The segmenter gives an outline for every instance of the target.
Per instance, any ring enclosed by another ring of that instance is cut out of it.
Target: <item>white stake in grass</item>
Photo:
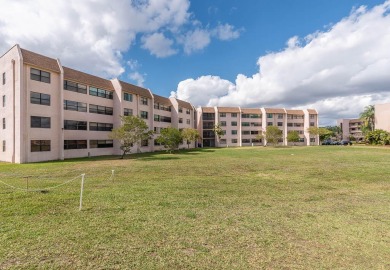
[[[84,182],[85,174],[80,175],[82,176],[81,187],[80,198],[80,202],[79,211],[81,211],[82,207],[82,198],[83,194]]]

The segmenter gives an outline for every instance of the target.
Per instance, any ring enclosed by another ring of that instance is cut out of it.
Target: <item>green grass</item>
[[[120,161],[116,156],[19,165],[0,163],[0,180],[21,188],[26,186],[25,176],[29,176],[29,188],[46,188],[63,182],[83,173],[86,175],[83,209],[79,212],[80,179],[46,193],[17,191],[0,184],[0,269],[390,269],[390,149],[379,147],[349,147],[326,146],[316,147],[272,148],[268,147],[209,149],[186,151],[176,154],[142,154]],[[109,181],[111,170],[115,170],[115,178]]]

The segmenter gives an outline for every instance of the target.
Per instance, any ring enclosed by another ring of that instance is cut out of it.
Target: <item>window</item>
[[[287,123],[287,127],[292,127],[293,125],[293,123]]]
[[[242,126],[250,126],[250,123],[248,122],[242,122]]]
[[[148,119],[148,112],[144,111],[141,111],[140,113],[140,117],[143,119]]]
[[[141,143],[142,148],[143,147],[147,147],[149,144],[148,140],[146,139],[147,140],[142,140]]]
[[[6,129],[6,120],[4,117],[2,120],[2,125],[3,129]]]
[[[220,142],[220,144],[226,144],[227,143],[226,139],[221,139]]]
[[[6,142],[4,139],[2,142],[2,151],[5,152],[6,150]]]
[[[43,152],[50,151],[51,145],[51,141],[49,140],[31,140],[31,152]]]
[[[64,140],[64,148],[65,150],[76,149],[86,149],[87,147],[87,140]]]
[[[183,123],[183,118],[179,118],[179,123]]]
[[[108,99],[113,99],[113,92],[111,91],[106,90],[93,87],[89,87],[89,95],[94,96],[100,97]]]
[[[278,114],[278,119],[283,119],[283,114]]]
[[[226,113],[221,113],[220,112],[219,117],[226,117]]]
[[[255,122],[251,122],[250,125],[253,126],[261,126],[262,124],[263,123]]]
[[[6,81],[6,75],[5,71],[2,75],[2,84],[5,85]],[[3,142],[4,142],[4,141],[3,140]]]
[[[51,121],[50,117],[45,117],[31,116],[31,128],[50,128],[51,126]]]
[[[161,142],[160,144],[157,140],[154,140],[154,146],[161,146]]]
[[[310,114],[309,118],[311,119],[315,119],[315,115],[314,114]]]
[[[226,121],[221,121],[220,124],[220,126],[224,126],[222,127],[226,126]]]
[[[154,127],[154,133],[156,134],[160,134],[160,128],[158,127]]]
[[[237,117],[237,113],[231,113],[231,117]]]
[[[112,148],[113,146],[113,140],[90,140],[89,146],[91,147],[89,148]]]
[[[273,118],[273,114],[272,113],[268,113],[267,116],[267,118]]]
[[[128,93],[124,93],[124,100],[132,102],[133,101],[133,97],[132,94]]]
[[[132,109],[124,108],[124,116],[129,116],[133,115],[133,110]]]
[[[94,122],[90,122],[89,125],[89,130],[92,131],[112,131],[113,127],[113,124],[109,123],[102,123]]]
[[[166,111],[171,112],[171,106],[168,106],[157,103],[154,104],[154,109]]]
[[[154,117],[154,121],[159,122],[164,122],[171,123],[171,117],[162,116],[158,115],[155,114]]]
[[[310,122],[310,126],[315,126],[315,123],[314,122]]]
[[[237,130],[231,130],[231,134],[233,135],[237,135]]]
[[[113,115],[113,109],[112,107],[108,107],[97,105],[89,104],[89,113],[103,114],[106,115]]]
[[[242,118],[250,118],[250,115],[248,114],[242,114]]]
[[[35,104],[45,105],[50,106],[50,95],[41,93],[34,92],[30,92],[30,103]]]
[[[182,113],[183,112],[183,108],[179,107],[178,111],[180,112],[178,113]]]
[[[84,94],[87,94],[87,86],[82,84],[77,83],[65,80],[64,83],[64,89],[70,91],[76,92]]]
[[[293,123],[293,126],[296,127],[301,127],[304,125],[301,123]]]
[[[2,106],[5,107],[6,105],[6,97],[4,94],[2,97]]]
[[[30,73],[30,79],[32,80],[39,81],[47,83],[50,83],[50,74],[51,73],[40,70],[37,69],[31,68]]]
[[[299,138],[299,142],[304,142],[305,141],[304,138]]]
[[[259,133],[259,131],[251,131],[251,135],[258,135]]]
[[[242,139],[242,143],[250,143],[251,142],[250,139]]]
[[[267,126],[273,126],[273,122],[267,122]]]
[[[231,142],[233,143],[237,143],[239,141],[236,139],[232,139]]]
[[[283,126],[283,122],[277,122],[277,126],[282,127]]]
[[[67,130],[87,130],[87,122],[85,121],[67,120],[64,120],[64,129]]]
[[[189,126],[190,124],[190,119],[187,119],[186,122]]]
[[[190,115],[190,109],[186,109],[186,114]]]
[[[231,126],[237,126],[237,122],[236,121],[232,121],[231,124]]]
[[[68,100],[64,100],[64,110],[76,111],[83,112],[87,112],[87,104],[85,103],[73,101]]]
[[[248,130],[243,130],[242,133],[242,135],[250,135],[250,131]]]
[[[148,98],[144,97],[140,97],[140,101],[142,105],[148,105]]]
[[[315,138],[310,138],[310,142],[314,142],[313,143],[316,141]]]

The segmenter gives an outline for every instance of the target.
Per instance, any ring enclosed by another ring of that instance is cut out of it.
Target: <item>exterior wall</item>
[[[34,162],[50,160],[56,160],[61,158],[61,149],[63,149],[63,143],[61,139],[62,120],[61,115],[62,108],[61,95],[62,83],[60,74],[49,70],[45,70],[39,67],[35,67],[28,65],[24,65],[24,72],[23,70],[25,86],[22,88],[26,97],[25,108],[26,108],[24,125],[26,125],[27,134],[27,148],[26,146],[27,155],[26,162]],[[32,80],[30,77],[30,72],[31,68],[42,70],[50,73],[50,83],[48,83]],[[50,106],[33,104],[30,101],[31,92],[41,93],[50,95]],[[50,140],[50,151],[40,152],[31,152],[31,140]],[[31,125],[31,116],[50,117],[50,128],[32,128]]]
[[[217,146],[222,147],[235,147],[240,146],[241,142],[241,129],[240,112],[236,113],[238,117],[233,117],[231,112],[225,112],[226,116],[221,118],[221,114],[222,113],[218,112],[218,119],[220,124],[223,120],[224,121],[226,122],[226,126],[222,126],[221,128],[225,131],[225,135],[221,137],[221,141],[217,144]],[[233,126],[231,122],[237,122],[237,126]],[[226,140],[226,143],[223,143],[223,140]],[[233,134],[233,130],[235,133],[237,134]]]
[[[376,104],[375,107],[375,129],[382,129],[387,131],[390,132],[390,103],[386,103],[388,104]]]
[[[20,121],[21,117],[19,112],[21,107],[21,105],[19,101],[21,96],[20,92],[20,88],[22,80],[21,55],[18,47],[15,46],[6,53],[0,57],[0,96],[1,100],[0,109],[0,161],[21,163],[22,153],[23,148],[20,145],[23,141],[20,136],[21,133],[17,132],[21,127]],[[5,73],[6,80],[4,85],[3,83],[3,73]],[[5,121],[6,126],[3,130],[3,117]],[[5,151],[3,151],[3,140],[5,143]],[[5,96],[5,103],[3,106],[3,96]]]

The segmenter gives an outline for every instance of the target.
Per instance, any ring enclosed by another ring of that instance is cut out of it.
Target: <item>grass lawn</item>
[[[27,187],[25,177],[29,175],[29,188],[51,187],[69,180],[82,173],[86,173],[82,212],[78,210],[81,178],[48,192],[27,192],[14,190],[0,183],[0,269],[298,269],[390,269],[390,148],[323,146],[317,147],[273,148],[269,147],[210,149],[184,151],[177,154],[140,154],[124,160],[113,157],[105,157],[19,165],[0,163],[0,180],[21,188]],[[109,181],[111,170],[115,170],[115,178]]]

